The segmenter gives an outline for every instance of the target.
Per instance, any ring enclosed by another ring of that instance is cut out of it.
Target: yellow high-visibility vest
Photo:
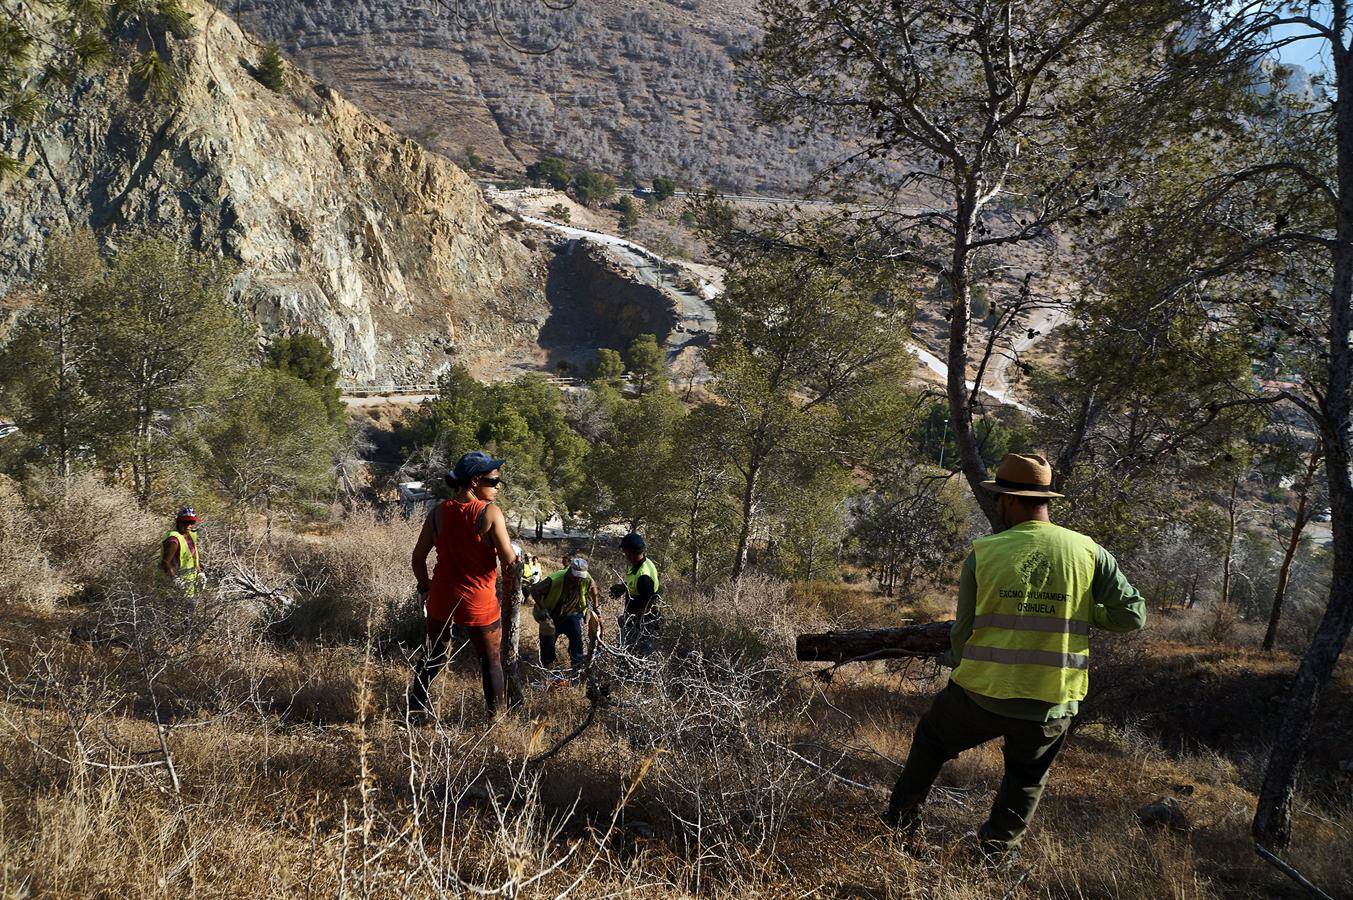
[[[179,550],[178,573],[185,587],[184,593],[191,597],[195,592],[199,566],[198,540],[195,536],[191,538],[175,530],[169,530],[162,539],[156,557],[154,566],[155,570],[161,577],[165,577],[162,564],[163,552],[163,543],[171,538],[175,539]]]
[[[1092,584],[1098,547],[1092,539],[1073,531],[1045,522],[1028,522],[973,542],[977,593],[972,636],[962,649],[962,659],[951,677],[966,690],[995,699],[1028,698],[1058,704],[1083,699],[1088,689],[1089,648],[1093,606]]]
[[[569,570],[561,569],[545,577],[551,584],[543,600],[537,601],[541,607],[552,612],[557,610],[562,597],[565,580]],[[580,587],[580,612],[586,614],[588,610],[588,595],[591,582],[590,574],[582,579]]]
[[[656,567],[646,556],[640,563],[637,569],[626,574],[625,579],[629,597],[638,597],[638,583],[640,578],[646,575],[651,579],[655,595],[659,590],[659,579]]]

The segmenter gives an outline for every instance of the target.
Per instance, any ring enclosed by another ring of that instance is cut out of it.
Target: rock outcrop
[[[624,352],[634,338],[642,334],[653,334],[661,344],[666,341],[678,322],[678,312],[671,298],[655,287],[635,280],[633,274],[612,258],[600,247],[584,240],[566,240],[556,245],[554,257],[550,264],[547,288],[551,303],[551,313],[540,334],[540,344],[556,359],[567,359],[576,365],[579,353],[590,358],[593,348],[608,347]]]
[[[276,93],[253,77],[262,48],[226,16],[205,4],[193,3],[195,34],[183,40],[165,37],[180,79],[173,100],[160,104],[138,96],[125,64],[81,80],[48,124],[22,132],[0,123],[0,149],[32,164],[25,175],[0,190],[0,295],[33,274],[48,234],[87,225],[103,236],[130,227],[178,235],[197,248],[220,253],[240,263],[235,293],[265,334],[307,330],[328,339],[349,382],[407,382],[425,379],[458,360],[484,376],[538,354],[536,338],[549,312],[544,293],[544,260],[507,230],[465,173],[363,113],[327,87],[288,66],[283,87]]]

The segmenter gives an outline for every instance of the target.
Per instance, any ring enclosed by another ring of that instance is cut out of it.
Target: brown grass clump
[[[365,638],[368,627],[375,636],[405,637],[412,620],[420,614],[409,560],[422,522],[393,517],[384,521],[366,512],[355,514],[345,527],[329,534],[293,539],[273,552],[290,572],[297,603],[287,616],[286,631],[300,640]]]

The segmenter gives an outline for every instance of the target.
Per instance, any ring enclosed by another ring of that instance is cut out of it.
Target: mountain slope
[[[539,56],[518,51],[483,22],[474,28],[432,5],[379,0],[357,4],[334,0],[243,0],[239,5],[243,21],[283,46],[303,66],[340,87],[358,103],[435,148],[459,157],[469,144],[499,172],[516,172],[543,153],[555,153],[620,175],[630,173],[644,181],[662,173],[689,185],[712,184],[735,191],[801,192],[815,173],[849,151],[838,140],[819,134],[803,138],[791,129],[761,127],[739,89],[733,59],[753,43],[757,19],[754,4],[745,0],[634,0],[583,0],[567,10],[553,11],[538,2],[497,4],[508,40],[529,48],[557,48]]]
[[[137,98],[125,65],[81,81],[49,124],[26,134],[0,128],[0,147],[32,163],[26,174],[0,194],[0,294],[32,273],[48,233],[85,225],[105,235],[129,226],[176,234],[196,247],[221,253],[241,264],[235,291],[264,331],[309,330],[327,338],[348,380],[406,381],[428,376],[456,358],[485,373],[536,353],[535,338],[548,313],[543,291],[544,267],[537,254],[503,231],[475,185],[464,173],[290,67],[280,93],[263,86],[251,74],[261,48],[232,21],[204,3],[193,3],[195,34],[186,40],[167,39],[181,80],[173,101],[164,105]]]

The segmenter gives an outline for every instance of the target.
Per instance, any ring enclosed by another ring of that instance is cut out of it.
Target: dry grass
[[[61,585],[50,563],[44,544],[48,536],[26,505],[18,486],[12,479],[0,475],[0,596],[7,602],[45,605],[54,601],[60,592]]]
[[[473,661],[459,657],[433,687],[440,723],[409,730],[401,723],[408,668],[398,648],[363,639],[320,642],[274,638],[279,606],[235,586],[209,593],[187,621],[171,606],[126,587],[91,609],[0,606],[0,890],[2,896],[516,896],[1061,898],[1297,896],[1291,887],[1253,855],[1247,838],[1262,734],[1240,741],[1223,729],[1182,748],[1162,738],[1188,721],[1222,720],[1149,702],[1190,677],[1202,685],[1194,696],[1234,705],[1241,719],[1250,678],[1278,677],[1292,662],[1225,646],[1205,647],[1152,638],[1136,662],[1141,684],[1115,701],[1122,714],[1088,722],[1068,741],[1019,864],[993,872],[964,854],[964,836],[981,823],[1002,771],[998,747],[978,748],[945,768],[920,849],[906,853],[876,822],[918,717],[943,679],[934,666],[894,662],[841,668],[825,683],[791,661],[792,636],[852,616],[849,591],[792,591],[773,581],[753,579],[698,594],[672,581],[666,658],[651,664],[603,656],[606,699],[593,708],[584,690],[529,691],[527,708],[493,723],[486,718]],[[346,621],[374,623],[403,586],[411,526],[367,520],[333,534],[277,543],[222,542],[217,549],[295,591],[312,579],[352,608]],[[1346,796],[1311,792],[1300,803],[1292,862],[1333,894],[1353,897],[1353,813]],[[1142,830],[1136,810],[1166,795],[1179,798],[1191,827],[1181,832]]]
[[[71,583],[96,592],[112,581],[148,577],[154,562],[156,546],[171,522],[142,510],[127,489],[109,485],[90,474],[76,475],[66,482],[55,480],[34,483],[30,486],[32,511],[54,564]]]

